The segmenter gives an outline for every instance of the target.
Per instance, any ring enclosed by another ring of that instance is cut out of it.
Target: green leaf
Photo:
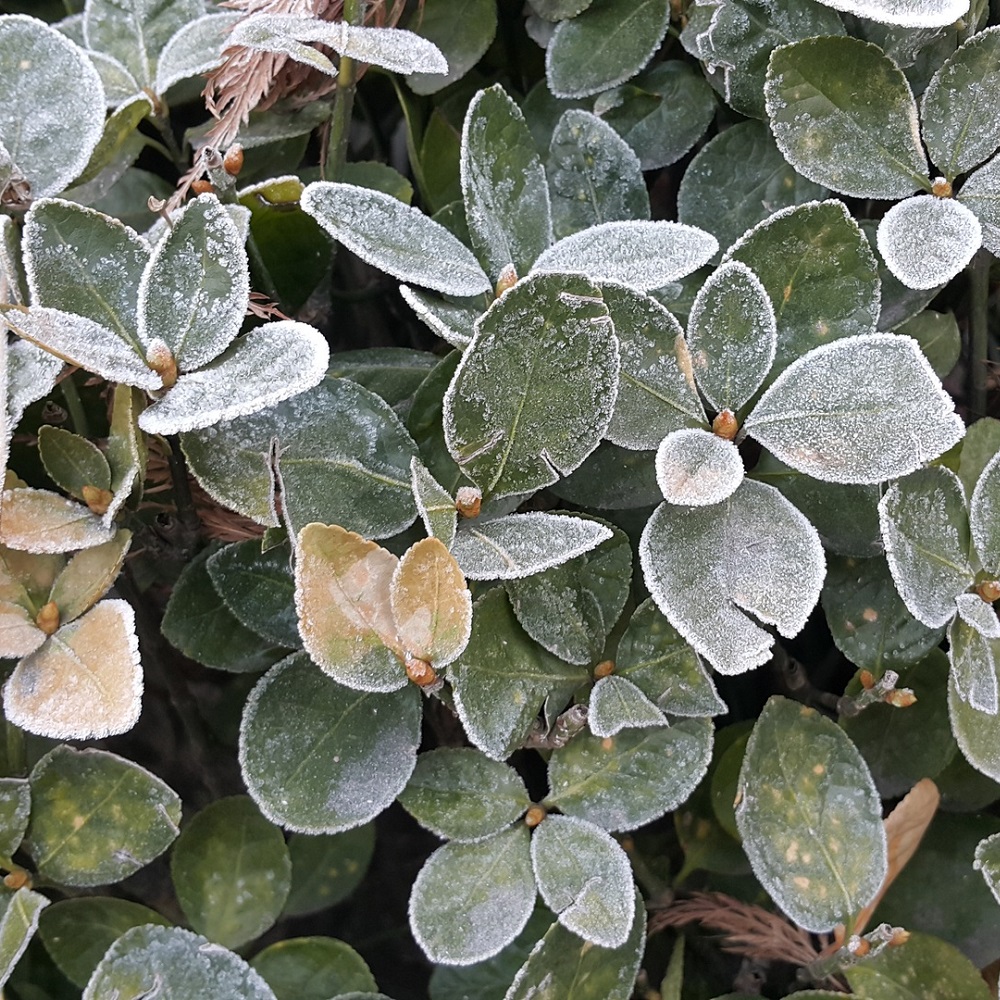
[[[365,876],[375,845],[375,832],[372,824],[365,824],[337,834],[321,835],[292,834],[287,841],[292,865],[291,887],[283,911],[286,916],[300,916],[326,909],[349,896]]]
[[[16,428],[27,406],[46,395],[52,390],[63,367],[63,361],[26,340],[17,340],[7,345],[6,429],[7,437]]]
[[[953,313],[942,313],[926,309],[896,327],[898,333],[915,339],[937,375],[942,379],[953,370],[960,356],[962,341],[958,324]]]
[[[1000,452],[997,452],[988,462],[979,476],[971,496],[969,515],[971,531],[977,553],[988,572],[1000,574],[1000,528],[997,523],[1000,516]]]
[[[141,997],[160,990],[165,996],[206,997],[238,997],[242,1000],[276,1000],[275,995],[261,977],[239,956],[218,945],[211,944],[206,938],[181,928],[144,925],[127,930],[108,950],[95,970],[83,994],[84,1000],[101,1000],[106,997]]]
[[[1000,716],[979,711],[962,699],[958,692],[954,676],[949,675],[948,702],[952,731],[965,759],[977,770],[996,781],[1000,781]]]
[[[146,138],[138,129],[139,124],[153,113],[153,104],[149,95],[140,92],[134,94],[115,109],[105,123],[101,138],[93,152],[84,171],[76,180],[72,192],[75,197],[85,197],[84,192],[95,191],[103,194],[140,155],[147,142]]]
[[[711,754],[713,725],[706,719],[685,719],[666,727],[637,730],[624,730],[613,737],[600,738],[586,733],[579,734],[565,746],[554,751],[549,762],[549,784],[551,791],[545,803],[558,807],[565,814],[586,820],[611,832],[631,830],[659,818],[686,800],[705,774]]]
[[[1000,904],[1000,833],[996,833],[980,841],[976,849],[974,868],[981,872],[988,887],[996,900]]]
[[[586,97],[616,86],[636,75],[647,63],[660,46],[669,24],[670,8],[668,0],[594,0],[581,14],[558,25],[546,52],[546,72],[549,88],[555,96],[563,98]]]
[[[550,492],[578,508],[595,508],[605,510],[631,509],[655,506],[662,498],[655,476],[654,452],[629,450],[605,441],[592,453],[576,471],[549,488]]]
[[[251,799],[245,796],[233,796],[214,801],[186,823],[173,849],[171,859],[171,877],[178,901],[191,927],[214,942],[235,949],[258,937],[274,924],[283,908],[290,887],[291,863],[282,833],[262,816]]]
[[[883,23],[903,26],[907,28],[924,27],[947,27],[967,13],[968,9],[965,0],[919,0],[915,3],[901,3],[897,0],[822,0],[826,5],[835,9]]]
[[[574,690],[588,678],[588,670],[562,662],[530,640],[517,622],[504,591],[497,588],[489,591],[475,603],[471,638],[462,655],[448,669],[458,713],[470,741],[488,756],[496,760],[504,760],[522,743],[547,697],[564,705]]]
[[[422,825],[444,839],[466,842],[480,841],[499,832],[518,819],[531,803],[522,779],[512,768],[469,748],[441,748],[419,755],[416,768],[407,786],[399,797],[400,804]]]
[[[0,852],[8,856],[13,855],[20,845],[27,825],[30,811],[30,787],[25,779],[10,777],[0,778]]]
[[[426,0],[421,11],[410,19],[409,28],[433,43],[443,52],[448,64],[448,74],[433,74],[417,73],[409,75],[407,83],[414,92],[421,95],[434,94],[465,76],[485,53],[495,36],[497,25],[497,12],[493,0],[465,0],[457,6],[452,0]]]
[[[111,472],[111,483],[112,499],[104,516],[104,525],[109,528],[123,506],[130,500],[137,491],[140,495],[147,466],[147,451],[144,437],[138,427],[138,417],[145,405],[145,396],[141,391],[126,385],[116,385],[113,390],[111,422],[106,453]]]
[[[669,725],[665,715],[630,681],[618,676],[610,675],[599,679],[592,690],[589,703],[588,722],[591,732],[600,737],[614,736],[623,729]]]
[[[825,932],[857,913],[872,900],[881,885],[887,869],[887,851],[879,798],[865,762],[840,727],[814,710],[775,695],[767,703],[753,728],[741,771],[736,818],[746,852],[756,875],[778,906],[800,926],[816,932]]]
[[[38,432],[38,447],[41,460],[50,478],[63,490],[79,500],[85,501],[83,489],[87,486],[106,491],[111,483],[111,471],[104,453],[89,440],[62,428],[44,424]]]
[[[432,962],[450,965],[469,965],[494,955],[516,938],[526,924],[535,903],[536,891],[529,849],[529,832],[522,823],[476,844],[447,843],[433,853],[418,874],[411,892],[409,908],[411,933]]]
[[[444,428],[449,451],[468,476],[493,498],[534,491],[573,471],[596,447],[612,416],[619,372],[618,348],[609,316],[596,287],[583,277],[539,274],[525,278],[495,302],[477,323],[475,338],[462,358],[445,398]]]
[[[362,992],[376,990],[377,984],[362,956],[345,942],[328,937],[312,936],[293,938],[276,942],[259,952],[252,961],[252,966],[269,984],[278,1000],[327,1000],[353,991]]]
[[[239,18],[239,13],[230,11],[220,11],[200,16],[186,23],[173,33],[158,55],[154,93],[164,95],[168,89],[181,81],[205,74],[214,69],[221,63],[227,30],[232,27]]]
[[[781,153],[804,177],[853,197],[890,199],[903,198],[927,184],[927,162],[918,137],[917,108],[910,87],[901,71],[877,46],[849,37],[810,38],[776,49],[770,60],[764,92],[769,123]]]
[[[413,492],[419,514],[429,535],[440,539],[449,549],[455,539],[457,520],[457,511],[454,499],[438,482],[418,458],[414,457],[411,461],[411,478]]]
[[[951,671],[957,695],[978,710],[993,715],[998,712],[998,685],[995,667],[995,655],[1000,652],[1000,624],[992,607],[975,593],[964,593],[956,596],[957,617],[952,621],[948,631]]]
[[[962,442],[959,465],[957,472],[967,496],[972,498],[978,481],[994,456],[1000,451],[1000,420],[990,417],[983,417],[971,424],[967,429]],[[981,524],[976,530],[976,546],[980,556],[992,561],[989,557],[990,545],[980,538]],[[973,514],[971,510],[979,508],[979,503],[974,504],[970,503],[970,522],[974,518],[978,521],[980,513]],[[983,502],[992,490],[984,488]]]
[[[421,698],[413,685],[391,694],[372,694],[344,688],[325,675],[303,654],[295,654],[278,663],[258,682],[247,702],[241,723],[239,757],[245,784],[266,818],[290,830],[308,833],[334,833],[366,823],[390,804],[402,790],[414,769],[420,728]]]
[[[440,359],[426,351],[403,348],[386,347],[337,352],[331,355],[328,374],[333,377],[342,377],[351,379],[382,398],[393,407],[410,399]]]
[[[971,174],[963,185],[958,199],[960,203],[971,209],[980,221],[984,247],[994,254],[1000,251],[1000,157],[995,157]]]
[[[7,982],[16,964],[23,954],[38,927],[39,917],[44,908],[49,905],[49,900],[41,894],[26,888],[21,888],[12,893],[5,890],[0,893],[0,986]]]
[[[690,428],[671,432],[662,440],[655,459],[657,480],[664,497],[670,504],[693,506],[715,505],[731,496],[743,481],[744,468],[741,456],[733,442],[718,436],[704,428]]]
[[[94,749],[76,750],[68,746],[58,746],[43,757],[31,771],[32,813],[27,835],[30,852],[42,877],[67,886],[97,886],[121,881],[160,855],[176,838],[181,814],[181,800],[164,782],[140,766],[111,753]]]
[[[474,323],[482,312],[466,305],[456,304],[422,292],[402,284],[399,289],[402,297],[429,329],[448,343],[463,351],[471,341],[474,333]]]

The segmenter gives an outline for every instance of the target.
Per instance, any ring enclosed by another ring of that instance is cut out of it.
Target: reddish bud
[[[932,183],[932,194],[940,198],[951,198],[953,192],[952,185],[943,177],[936,177]]]
[[[214,193],[214,189],[211,183],[205,179],[195,179],[191,185],[191,190],[197,195]]]
[[[539,825],[545,818],[547,814],[546,810],[542,806],[536,805],[532,805],[527,811],[524,818],[524,822],[527,827],[531,829]]]
[[[478,516],[480,512],[482,499],[482,495],[480,490],[474,487],[460,487],[456,494],[455,501],[455,505],[460,515],[466,518],[474,518]]]
[[[862,687],[866,690],[871,690],[875,684],[875,678],[871,671],[863,668],[859,673],[859,680]]]
[[[430,686],[437,681],[437,675],[431,664],[424,660],[411,656],[407,656],[404,661],[405,670],[409,679],[422,688]]]
[[[41,631],[47,635],[51,635],[59,628],[60,622],[60,616],[58,608],[55,602],[49,600],[39,611],[35,620],[35,624]]]
[[[604,660],[597,664],[593,672],[595,680],[609,676],[614,672],[615,666],[615,662],[612,660]]]
[[[976,585],[976,592],[985,602],[992,603],[1000,599],[1000,581],[994,580],[985,580]]]
[[[91,485],[85,485],[82,489],[82,493],[83,499],[90,511],[97,515],[104,515],[108,510],[113,499],[113,493],[108,490]]]
[[[724,409],[717,414],[712,423],[712,429],[714,434],[725,440],[731,441],[735,439],[739,429],[739,425],[733,412],[728,409]]]
[[[244,154],[243,147],[239,144],[234,144],[228,148],[223,159],[223,166],[227,174],[233,177],[238,176],[242,169],[244,161]]]

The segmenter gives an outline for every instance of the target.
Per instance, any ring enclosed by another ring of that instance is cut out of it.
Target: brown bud
[[[104,515],[109,508],[114,496],[111,491],[91,485],[85,485],[82,489],[82,493],[83,499],[90,511],[97,515]]]
[[[35,624],[41,631],[47,635],[51,635],[59,628],[60,622],[60,617],[59,610],[55,602],[49,600],[39,611],[35,620]]]
[[[932,194],[940,198],[951,198],[953,193],[952,186],[944,177],[936,177],[932,183]]]
[[[214,189],[211,183],[205,179],[195,179],[191,185],[191,190],[197,195],[214,193]]]
[[[178,371],[176,360],[167,344],[159,339],[154,339],[149,344],[146,354],[146,363],[148,367],[159,375],[163,383],[164,388],[170,388],[177,383]]]
[[[472,518],[478,517],[481,508],[482,494],[478,488],[472,487],[460,487],[456,494],[455,505],[461,517]]]
[[[594,679],[597,680],[609,676],[614,672],[615,664],[614,660],[604,660],[597,664],[593,672]]]
[[[904,708],[909,707],[916,703],[917,699],[912,690],[908,689],[900,689],[887,692],[884,699],[886,703],[897,708]]]
[[[735,439],[739,429],[739,425],[733,412],[728,409],[724,409],[717,414],[712,423],[712,429],[714,434],[725,440],[731,441]]]
[[[227,149],[223,161],[223,166],[227,174],[233,177],[238,176],[242,169],[244,161],[244,154],[243,147],[239,144],[234,144]]]
[[[501,271],[495,287],[495,295],[498,299],[503,293],[511,288],[517,283],[518,277],[516,270],[512,263],[506,265]]]
[[[524,822],[527,827],[531,829],[539,825],[545,818],[547,814],[546,810],[542,806],[536,805],[532,805],[527,811],[524,817]]]
[[[32,880],[30,874],[24,870],[19,868],[11,871],[3,877],[3,882],[4,886],[9,889],[15,891],[22,888],[26,888],[30,889],[32,885]]]
[[[871,945],[869,941],[862,937],[857,940],[853,947],[849,947],[849,949],[854,956],[861,958],[869,954],[871,950]]]
[[[875,684],[875,678],[871,671],[867,669],[862,669],[859,673],[859,680],[862,687],[866,690],[871,690]]]
[[[911,932],[903,928],[894,928],[892,936],[888,943],[888,947],[897,947],[906,943],[911,938]]]
[[[992,603],[1000,599],[1000,581],[994,580],[983,580],[976,587],[977,594],[987,603]]]
[[[420,687],[427,687],[435,683],[437,679],[437,675],[431,664],[424,660],[408,655],[404,661],[405,670],[409,679]]]

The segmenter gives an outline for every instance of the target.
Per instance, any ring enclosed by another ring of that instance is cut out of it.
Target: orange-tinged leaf
[[[49,599],[57,604],[63,624],[78,617],[95,604],[113,585],[120,571],[131,541],[131,532],[123,529],[118,531],[114,538],[104,544],[80,551],[73,556],[53,583]]]
[[[391,590],[391,607],[399,642],[407,654],[440,667],[453,661],[467,646],[471,632],[472,610],[471,596],[464,577],[455,559],[439,539],[430,537],[416,543],[404,554],[393,576]]]
[[[44,642],[46,636],[35,624],[32,615],[20,605],[8,601],[0,600],[0,658],[17,658],[31,653]]]
[[[58,553],[96,546],[108,541],[114,533],[103,526],[101,519],[82,505],[49,491],[26,488],[4,491],[0,505],[0,541],[7,547],[35,553]]]

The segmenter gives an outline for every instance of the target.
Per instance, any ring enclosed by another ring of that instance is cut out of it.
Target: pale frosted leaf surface
[[[244,19],[229,32],[228,43],[231,47],[237,45],[257,51],[286,55],[297,62],[302,63],[323,74],[337,76],[337,67],[328,57],[312,46],[299,40],[298,35],[308,34],[313,30],[322,30],[321,24],[315,19],[305,15],[289,14],[257,13]],[[342,44],[344,40],[343,26],[339,23],[328,27],[328,34]]]
[[[739,261],[732,260],[725,263],[712,274],[699,291],[692,306],[688,326],[687,340],[694,376],[701,391],[716,410],[729,409],[736,412],[750,399],[764,381],[774,361],[777,341],[777,328],[774,310],[765,288],[751,269]]]
[[[439,538],[425,538],[412,545],[400,559],[391,578],[390,595],[391,610],[399,645],[406,654],[431,663],[436,667],[446,665],[454,660],[467,645],[471,633],[472,611],[472,598],[459,566],[444,543]]]
[[[455,538],[457,522],[457,511],[454,499],[437,481],[418,457],[414,456],[411,460],[411,485],[418,512],[428,534],[441,540],[446,547],[450,548]]]
[[[550,815],[536,828],[531,839],[531,861],[542,897],[564,927],[587,940],[604,948],[616,948],[624,944],[632,927],[634,912],[633,902],[634,890],[631,867],[624,851],[603,829],[587,821],[568,816]]]
[[[7,403],[8,433],[14,432],[27,406],[47,395],[54,386],[63,366],[61,359],[28,341],[17,340],[7,345]]]
[[[139,426],[148,433],[165,435],[197,430],[264,410],[316,386],[323,380],[329,361],[329,347],[324,337],[312,326],[292,320],[281,320],[258,327],[239,339],[220,357],[203,368],[180,376],[173,388],[140,415]]]
[[[967,496],[973,499],[976,486],[980,478],[1000,450],[1000,420],[990,417],[982,417],[969,425],[962,443],[957,472]],[[980,557],[983,557],[983,549],[989,549],[989,543],[981,544],[985,539],[985,535],[980,534],[978,528],[973,528],[973,534]],[[979,515],[972,512],[978,505],[970,499],[970,520],[974,522],[980,516],[989,516],[988,509],[984,510]],[[998,473],[992,471],[990,478]],[[990,569],[988,560],[985,568]]]
[[[54,580],[66,564],[65,556],[58,554],[38,555],[12,549],[0,545],[0,599],[18,604],[27,609],[40,607],[46,603]]]
[[[111,588],[118,576],[131,542],[131,532],[121,528],[111,540],[101,545],[79,551],[73,555],[55,578],[48,596],[58,607],[62,624],[72,621],[89,609]]]
[[[473,523],[457,532],[451,550],[466,577],[475,580],[513,580],[522,578],[562,564],[595,548],[613,536],[611,529],[596,521],[575,517],[559,516],[542,511],[508,515],[479,525]]]
[[[874,483],[906,475],[945,452],[963,436],[965,426],[918,344],[910,337],[892,334],[870,334],[839,340],[815,349],[788,367],[768,389],[745,421],[744,429],[784,463],[816,479],[842,483]]]
[[[141,92],[141,87],[123,63],[105,53],[87,49],[86,54],[98,74],[104,93],[104,100],[108,108],[114,109]]]
[[[0,504],[0,540],[7,547],[35,553],[58,553],[100,545],[110,540],[115,531],[105,527],[100,517],[93,514],[84,506],[50,491],[34,489],[4,490]]]
[[[903,198],[926,183],[927,164],[919,136],[916,104],[904,74],[877,46],[850,37],[817,37],[777,48],[771,56],[764,93],[770,126],[781,153],[803,176],[849,196],[872,198]]]
[[[592,690],[589,702],[588,725],[595,736],[610,737],[627,728],[642,728],[667,725],[668,721],[662,711],[634,684],[624,677],[613,674],[599,679]]]
[[[877,234],[878,249],[890,271],[905,286],[915,289],[930,289],[947,283],[965,268],[983,243],[982,227],[975,214],[957,200],[918,195],[893,205],[879,223]]]
[[[914,617],[930,627],[944,626],[955,613],[955,598],[972,585],[975,576],[969,561],[970,538],[969,523],[962,487],[955,474],[942,467],[931,467],[918,471],[891,485],[879,504],[879,518],[886,556],[898,592]]]
[[[0,302],[18,304],[25,304],[27,299],[23,272],[21,243],[23,230],[17,227],[10,216],[6,215],[0,217]],[[0,152],[0,160],[4,154]]]
[[[387,808],[406,785],[415,765],[422,709],[421,696],[413,684],[396,692],[377,694],[354,691],[333,681],[314,665],[305,654],[299,652],[276,664],[257,684],[247,700],[240,729],[239,757],[243,781],[266,818],[287,829],[310,834],[338,832],[362,825]]]
[[[610,314],[619,343],[621,371],[614,413],[605,435],[614,444],[631,449],[654,450],[667,433],[684,427],[705,426],[706,418],[697,390],[681,365],[687,354],[681,326],[674,316],[651,297],[627,287],[608,283],[601,286],[601,293]]]
[[[745,477],[742,459],[735,445],[705,429],[690,428],[671,432],[661,442],[656,455],[656,470],[657,480],[664,497],[669,503],[688,506],[706,506],[716,504],[732,495]]]
[[[471,748],[439,748],[420,755],[414,772],[399,799],[400,804],[422,825],[442,838],[464,842],[479,841],[498,833],[518,819],[531,803],[523,781],[510,765],[491,759]]]
[[[445,965],[470,965],[495,955],[520,933],[532,912],[537,894],[531,864],[528,829],[520,824],[477,844],[448,843],[430,855],[414,882],[409,901],[410,929],[418,944],[432,962]]]
[[[998,451],[986,465],[977,481],[970,500],[969,509],[970,526],[976,550],[984,568],[989,572],[995,574],[1000,573],[1000,451]]]
[[[549,762],[549,795],[545,802],[557,806],[563,813],[589,821],[610,832],[631,830],[657,819],[686,801],[707,771],[713,743],[713,729],[710,720],[699,718],[678,720],[669,726],[624,730],[611,737],[600,737],[583,731],[563,747],[554,751]]]
[[[72,313],[36,306],[27,310],[11,309],[3,312],[2,321],[17,334],[62,359],[113,382],[120,382],[147,390],[155,390],[162,386],[161,378],[147,366],[143,358],[117,334],[103,325]]]
[[[0,17],[0,139],[21,173],[30,183],[33,198],[59,193],[84,170],[101,136],[105,117],[105,97],[99,76],[81,48],[53,28],[36,19],[19,14]]]
[[[180,81],[205,74],[219,65],[222,59],[222,50],[228,42],[227,31],[240,17],[238,12],[220,11],[199,17],[187,23],[173,34],[159,55],[156,72],[155,93],[162,95],[172,86]]]
[[[407,84],[414,93],[424,96],[435,94],[464,77],[479,61],[489,48],[497,34],[497,10],[492,0],[466,0],[458,10],[445,0],[430,0],[408,23],[416,33],[436,44],[443,52],[448,64],[446,73],[414,73],[409,76]]]
[[[0,848],[9,855],[17,851],[23,839],[30,813],[30,787],[28,781],[23,778],[8,777],[0,779],[0,817],[3,825],[0,837]]]
[[[619,221],[599,224],[560,240],[542,254],[534,263],[533,272],[569,272],[582,273],[592,280],[616,282],[643,291],[660,287],[688,275],[710,260],[719,249],[716,239],[708,233],[695,227],[672,222]]]
[[[448,670],[458,715],[471,742],[491,758],[502,761],[521,745],[547,698],[561,706],[589,675],[586,668],[568,664],[558,659],[531,640],[519,626],[502,587],[487,592],[474,606],[472,633],[468,646]]]
[[[958,615],[948,628],[949,655],[951,667],[951,679],[958,696],[975,710],[992,716],[997,714],[999,702],[995,653],[1000,647],[1000,627],[995,612],[975,594],[963,594],[956,599]]]
[[[306,650],[315,662],[338,683],[362,691],[393,691],[408,683],[401,660],[397,655],[396,629],[389,603],[393,576],[399,564],[397,557],[374,543],[335,525],[308,524],[298,534],[295,562],[295,600],[300,632]]]
[[[41,912],[51,902],[44,896],[28,888],[22,887],[13,892],[4,892],[0,897],[0,985],[5,983],[30,942],[37,929]]]
[[[770,659],[773,636],[756,624],[753,619],[775,626],[780,634],[792,637],[802,628],[819,597],[826,565],[819,537],[810,522],[774,488],[745,478],[731,497],[712,507],[678,507],[666,503],[657,508],[644,529],[639,550],[645,581],[656,604],[681,635],[722,674],[736,674],[752,669]]]
[[[970,0],[820,0],[828,7],[866,19],[908,28],[943,27],[950,25],[967,13]]]
[[[89,208],[59,199],[42,199],[34,203],[25,218],[23,243],[25,272],[33,303],[82,316],[110,330],[138,353],[142,352],[138,335],[137,288],[150,255],[149,246],[135,232],[114,218]]]
[[[775,695],[767,702],[751,733],[740,774],[736,820],[746,854],[756,875],[778,906],[799,925],[815,932],[827,932],[870,902],[880,887],[887,871],[887,849],[879,797],[867,766],[850,739],[835,722],[798,703]]]
[[[167,235],[156,245],[138,290],[139,337],[147,347],[156,339],[162,340],[168,347],[182,373],[201,367],[220,355],[239,333],[249,299],[249,276],[247,256],[239,229],[226,209],[215,196],[205,194],[189,202],[175,218]]]
[[[983,245],[995,255],[1000,254],[1000,157],[995,156],[971,174],[963,184],[958,199],[960,203],[973,210],[982,225]]]
[[[552,211],[554,237],[559,239],[597,224],[611,221],[648,220],[650,215],[649,199],[638,156],[610,125],[588,111],[574,108],[565,112],[553,131],[546,168]]]
[[[300,200],[302,210],[314,217],[323,229],[361,259],[400,280],[459,297],[469,297],[492,290],[491,283],[470,250],[446,229],[416,209],[407,206],[391,195],[347,184],[315,182],[306,186]]]
[[[995,899],[1000,903],[1000,832],[985,838],[977,845],[973,867],[981,873]]]
[[[444,431],[448,450],[467,476],[492,498],[531,492],[551,484],[578,467],[597,446],[613,414],[620,366],[618,344],[609,315],[597,288],[584,278],[570,275],[536,274],[522,280],[495,302],[477,324],[475,338],[464,355],[444,398]]]
[[[472,244],[494,283],[507,265],[513,264],[517,275],[525,275],[535,260],[551,244],[552,234],[549,195],[545,172],[522,112],[499,84],[476,94],[466,112],[461,139],[461,181],[467,222]]]
[[[951,729],[963,756],[972,767],[996,781],[1000,781],[1000,714],[990,714],[976,710],[959,695],[954,677],[949,674],[948,693],[948,704]]]
[[[246,1000],[276,1000],[275,994],[261,976],[238,955],[224,947],[183,928],[144,924],[128,930],[114,942],[99,963],[83,993],[83,1000],[104,1000],[111,997],[137,997],[161,995],[175,997],[209,997]]]
[[[474,324],[481,312],[455,304],[412,288],[404,284],[399,289],[401,296],[428,328],[448,343],[462,351],[471,343],[474,332]]]
[[[7,659],[14,659],[25,656],[38,648],[46,640],[46,635],[37,626],[33,615],[21,605],[5,600],[0,600],[0,656]]]
[[[20,661],[4,687],[4,708],[8,719],[22,729],[54,739],[99,739],[130,730],[139,719],[143,683],[133,610],[124,600],[108,600],[100,603],[80,618],[58,629],[42,647]]]

